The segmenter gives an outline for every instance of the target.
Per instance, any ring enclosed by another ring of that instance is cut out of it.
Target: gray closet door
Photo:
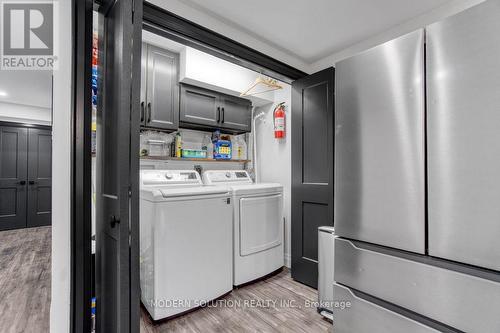
[[[178,71],[179,55],[147,44],[147,94],[146,115],[145,126],[163,129],[169,129],[176,130],[178,127],[179,113],[179,84]]]
[[[51,225],[51,202],[52,174],[51,157],[52,135],[50,130],[46,130],[30,128],[28,131],[28,176],[27,211],[27,227]]]
[[[26,226],[26,204],[27,174],[27,128],[22,128],[2,126],[0,129],[0,230],[4,230],[22,228]]]
[[[428,27],[427,32],[428,126],[429,200],[429,254],[435,256],[500,271],[500,43],[500,1],[487,1],[479,5]]]
[[[336,63],[335,172],[335,232],[339,236],[425,254],[425,170],[424,123],[425,119],[424,96],[424,30],[418,30]]]
[[[318,226],[333,226],[333,182],[334,96],[334,68],[329,68],[293,82],[292,89],[292,206],[292,233],[291,237],[292,249],[292,278],[298,281],[313,287],[317,288],[318,272],[317,264],[318,256]]]
[[[142,15],[142,0],[105,0],[100,8],[102,17],[99,35],[104,37],[100,48],[104,54],[100,57],[103,82],[101,103],[97,117],[97,140],[98,146],[96,160],[96,209],[96,262],[97,332],[108,333],[122,333],[139,332],[139,306],[140,302],[139,287],[139,213],[138,191],[139,173],[139,137]]]

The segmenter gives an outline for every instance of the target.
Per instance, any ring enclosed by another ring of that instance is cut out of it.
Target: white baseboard
[[[291,255],[289,253],[285,253],[284,256],[285,266],[289,268],[291,268]]]

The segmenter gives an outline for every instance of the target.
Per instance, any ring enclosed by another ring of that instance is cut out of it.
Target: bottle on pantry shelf
[[[241,154],[239,154],[239,159],[242,160],[247,160],[248,158],[247,146],[246,141],[241,135],[239,138],[240,142],[240,146]]]
[[[182,137],[181,132],[177,132],[175,139],[175,157],[179,158],[182,157]]]
[[[240,145],[239,140],[237,136],[233,136],[231,139],[232,151],[233,152],[231,158],[233,160],[238,160],[240,159],[239,154],[240,156]]]
[[[202,146],[202,150],[206,150],[206,158],[209,159],[213,159],[213,144],[211,139],[209,135],[205,135],[203,139]]]

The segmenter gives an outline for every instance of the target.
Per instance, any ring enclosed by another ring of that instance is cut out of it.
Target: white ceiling
[[[0,70],[0,92],[6,92],[6,96],[0,96],[0,102],[4,102],[13,103],[46,108],[51,108],[52,92],[52,71],[4,71]]]
[[[305,62],[310,64],[353,45],[426,13],[454,0],[308,0],[259,0],[245,1],[223,0],[184,0],[183,2],[196,9],[204,12],[215,19],[241,30]]]

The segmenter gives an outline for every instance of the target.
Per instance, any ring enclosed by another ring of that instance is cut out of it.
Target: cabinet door
[[[30,128],[28,132],[28,192],[27,215],[27,226],[30,227],[51,225],[51,187],[52,183],[51,178],[52,173],[51,160],[51,154],[52,138],[50,130]]]
[[[5,127],[0,127],[0,231],[9,229],[24,228],[26,225],[26,190],[27,184],[26,179],[27,157],[27,128]]]
[[[212,91],[200,88],[186,85],[181,85],[181,98],[180,121],[186,123],[218,127],[219,125],[221,111],[219,106],[220,102],[219,94]]]
[[[148,64],[147,73],[147,93],[146,116],[145,125],[149,127],[174,130],[178,128],[179,101],[178,68],[179,58],[177,54],[149,45],[147,49]]]
[[[229,96],[223,95],[221,98],[221,117],[220,122],[222,128],[227,129],[239,131],[251,131],[251,102],[245,99]]]

